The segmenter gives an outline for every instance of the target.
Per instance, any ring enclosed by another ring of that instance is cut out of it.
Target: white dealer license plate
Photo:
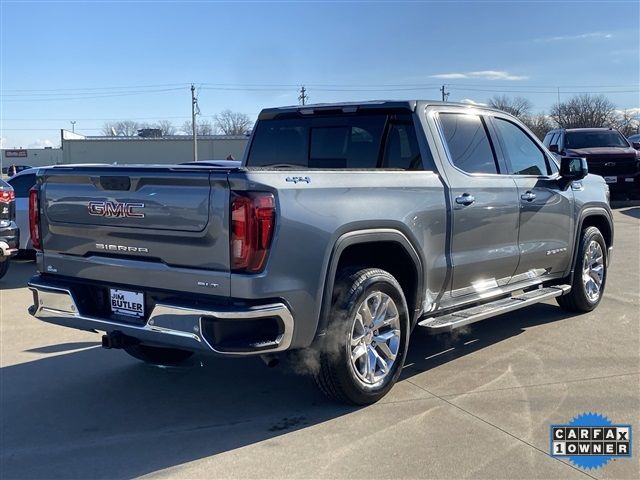
[[[110,289],[111,307],[112,312],[118,314],[126,315],[139,318],[144,317],[144,294],[139,292],[134,292],[115,289]]]
[[[606,183],[617,183],[617,177],[615,176],[605,176],[604,178]]]

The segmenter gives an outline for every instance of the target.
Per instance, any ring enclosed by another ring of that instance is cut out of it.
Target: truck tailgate
[[[229,245],[228,230],[229,192],[226,169],[183,169],[168,167],[83,167],[46,169],[43,174],[40,198],[44,254],[61,254],[74,257],[84,257],[89,261],[94,257],[122,258],[175,267],[222,271],[229,272]]]

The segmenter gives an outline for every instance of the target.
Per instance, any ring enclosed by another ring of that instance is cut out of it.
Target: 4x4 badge
[[[305,177],[299,176],[295,176],[293,177],[286,177],[286,182],[291,182],[295,184],[302,182],[309,184],[311,182],[311,178],[308,176],[303,176]]]

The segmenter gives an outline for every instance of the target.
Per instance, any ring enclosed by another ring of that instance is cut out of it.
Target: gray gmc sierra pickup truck
[[[516,118],[490,108],[428,101],[339,103],[262,110],[242,162],[223,165],[206,163],[165,166],[61,166],[39,170],[30,198],[31,239],[37,251],[38,274],[29,283],[35,301],[29,313],[42,320],[79,329],[104,332],[103,347],[118,348],[143,361],[165,365],[182,362],[195,352],[232,356],[260,355],[269,363],[288,352],[304,349],[317,355],[317,367],[313,372],[320,388],[331,397],[362,405],[381,399],[399,377],[414,327],[438,334],[554,297],[565,310],[584,312],[594,309],[602,298],[613,245],[613,226],[607,187],[602,177],[588,175],[584,158],[555,158]]]

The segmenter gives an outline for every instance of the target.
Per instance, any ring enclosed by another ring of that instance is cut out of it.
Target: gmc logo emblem
[[[139,212],[135,212],[134,209],[146,207],[144,203],[123,203],[115,202],[93,201],[88,203],[88,211],[90,215],[114,218],[121,218],[125,217],[130,218],[144,218],[146,214]]]

